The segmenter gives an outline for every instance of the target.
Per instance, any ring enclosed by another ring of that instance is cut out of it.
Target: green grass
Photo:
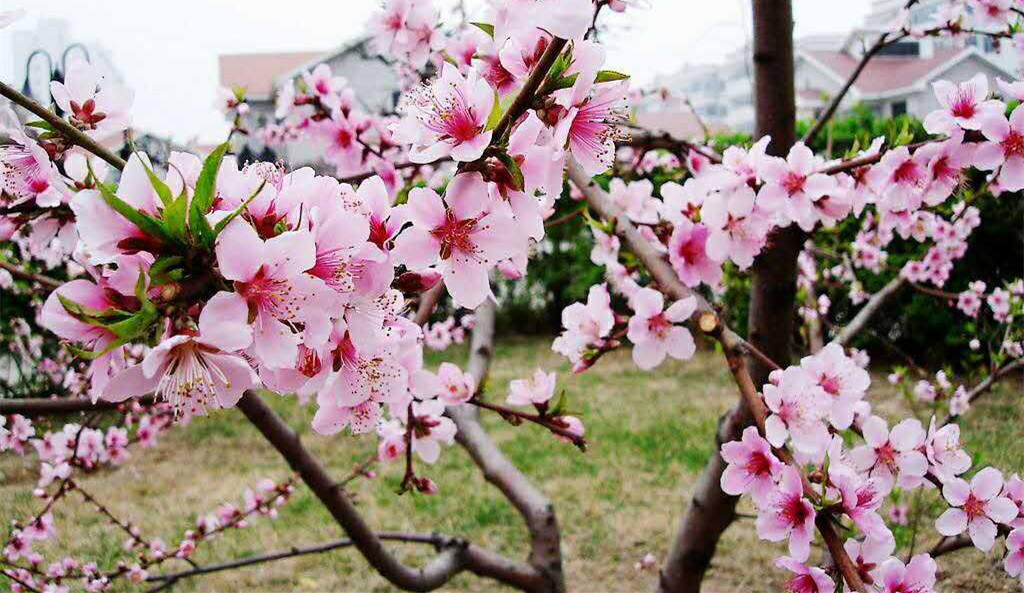
[[[657,575],[633,570],[633,563],[646,552],[664,555],[690,488],[712,451],[717,418],[735,402],[736,393],[720,356],[707,352],[686,363],[669,361],[652,374],[636,370],[626,352],[613,353],[584,375],[572,376],[565,361],[551,353],[547,340],[516,340],[499,344],[488,385],[490,397],[503,400],[509,382],[540,366],[559,371],[559,383],[585,420],[590,448],[584,454],[531,425],[512,427],[494,415],[485,415],[485,425],[508,456],[553,500],[562,532],[567,576],[572,590],[647,591]],[[264,476],[280,480],[289,475],[287,466],[238,412],[230,409],[163,435],[155,450],[135,450],[124,467],[87,476],[82,482],[118,515],[135,519],[145,535],[173,542],[193,524],[197,513],[212,512],[220,502],[240,502],[242,491]],[[396,495],[402,464],[380,467],[378,479],[356,481],[349,488],[366,517],[377,529],[443,533],[462,537],[515,558],[525,558],[525,529],[515,510],[481,476],[464,452],[453,446],[434,467],[418,463],[417,472],[432,477],[441,488],[440,496]],[[392,591],[391,586],[371,572],[355,550],[347,549],[217,574],[179,583],[176,591]],[[256,519],[250,528],[230,532],[200,547],[196,560],[205,563],[335,539],[344,535],[308,490],[300,486],[277,520]],[[980,401],[963,421],[965,442],[981,464],[993,464],[1011,473],[1024,471],[1024,448],[1019,446],[1019,428],[1024,420],[1018,385],[1008,385]],[[756,542],[751,521],[742,520],[726,534],[710,575],[709,591],[778,591],[781,574],[769,564],[782,547]],[[113,562],[122,557],[123,536],[85,510],[76,496],[74,503],[59,505],[55,519],[71,549],[41,548],[51,559],[67,553]],[[268,397],[270,404],[302,435],[304,443],[340,478],[375,450],[373,438],[319,437],[308,428],[313,406],[298,406],[293,398]],[[31,516],[40,506],[26,493],[35,477],[26,459],[0,457],[0,520]],[[999,591],[1008,581],[989,569],[979,553],[967,551],[954,560],[967,568],[951,572],[948,591]],[[874,383],[878,409],[893,419],[904,407],[880,375]],[[408,563],[421,563],[433,553],[429,548],[397,545],[393,549]],[[450,585],[450,590],[494,590],[494,584],[462,575]],[[464,363],[466,348],[453,348],[445,353],[428,353],[427,366],[446,360]],[[922,523],[917,549],[937,539],[928,523]],[[939,504],[922,505],[926,517],[941,511]],[[910,542],[909,530],[899,531],[900,542]],[[181,569],[174,561],[166,569]],[[745,501],[740,510],[752,512]]]

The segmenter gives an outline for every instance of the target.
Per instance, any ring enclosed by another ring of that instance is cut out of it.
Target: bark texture
[[[792,0],[752,0],[754,35],[753,58],[757,136],[771,136],[768,154],[784,156],[795,141],[795,117]],[[721,536],[735,519],[737,499],[722,492],[720,485],[721,476],[726,466],[716,448],[696,485],[689,505],[682,518],[660,574],[657,590],[666,593],[698,593]],[[794,326],[797,269],[796,260],[804,239],[803,233],[794,226],[775,232],[769,239],[770,243],[753,265],[748,341],[769,358],[784,366],[790,359]],[[741,401],[720,420],[716,444],[739,439],[744,428],[753,424],[751,412],[745,401]],[[753,356],[749,361],[754,385],[764,385],[772,368]]]

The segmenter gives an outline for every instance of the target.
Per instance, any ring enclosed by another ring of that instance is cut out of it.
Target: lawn
[[[499,343],[489,385],[493,397],[504,397],[508,381],[540,367],[559,369],[560,383],[586,421],[590,449],[584,454],[529,425],[515,428],[490,415],[485,422],[508,455],[552,499],[561,525],[568,583],[573,591],[648,591],[657,572],[637,572],[632,564],[647,552],[663,556],[690,489],[710,453],[717,418],[735,402],[736,394],[721,359],[712,352],[701,353],[689,363],[667,362],[654,373],[637,371],[626,352],[614,352],[582,376],[569,376],[566,362],[550,352],[549,341],[520,339]],[[279,480],[289,476],[287,466],[236,410],[220,413],[164,435],[156,449],[135,451],[123,467],[86,477],[82,482],[117,514],[137,520],[145,536],[174,541],[194,522],[196,512],[210,512],[223,501],[238,502],[245,487],[265,476]],[[454,534],[515,557],[525,557],[525,531],[516,512],[483,480],[464,452],[454,446],[434,467],[418,466],[441,487],[439,496],[395,495],[402,467],[382,467],[376,480],[358,480],[349,487],[369,521],[381,530]],[[355,550],[346,549],[210,575],[178,583],[175,591],[389,591],[393,588],[369,569]],[[314,497],[301,486],[277,520],[257,519],[250,528],[230,532],[200,547],[195,560],[205,563],[336,539],[343,535]],[[1018,445],[1023,414],[1019,384],[1005,385],[973,408],[964,422],[966,444],[981,463],[1024,474],[1024,449]],[[769,564],[784,548],[756,542],[751,519],[742,519],[727,533],[710,573],[708,591],[778,592],[783,574]],[[59,529],[76,531],[60,541],[76,545],[74,550],[44,550],[52,560],[61,552],[111,560],[122,557],[123,536],[76,503],[62,505],[55,518]],[[314,435],[307,424],[312,412],[283,397],[272,403],[339,478],[374,450],[373,439]],[[947,558],[942,591],[1019,591],[995,567],[996,558],[969,549]],[[7,455],[0,459],[0,520],[31,516],[40,506],[26,494],[35,476],[27,461]],[[893,417],[903,406],[879,374],[875,381],[874,402]],[[494,589],[493,584],[470,576],[456,578],[449,590],[478,591]],[[421,562],[432,550],[396,545],[396,551],[409,563]],[[444,360],[465,362],[464,347],[430,355],[429,366]],[[919,551],[932,544],[937,536],[927,521],[915,546]],[[934,516],[940,507],[922,505],[921,512]],[[912,539],[906,530],[898,533],[901,543]]]

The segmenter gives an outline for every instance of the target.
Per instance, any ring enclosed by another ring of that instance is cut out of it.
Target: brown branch
[[[805,134],[801,141],[805,144],[810,144],[834,115],[844,99],[871,60],[885,47],[906,37],[906,33],[890,39],[888,33],[883,33],[872,47],[867,50],[838,93],[834,96],[826,109]]]
[[[528,109],[535,99],[535,95],[546,79],[551,67],[567,44],[566,40],[555,37],[547,47],[528,78],[508,109],[503,115],[493,130],[491,144],[499,143],[515,122]]]
[[[101,400],[94,402],[87,398],[74,397],[70,398],[60,398],[0,399],[0,414],[4,415],[19,414],[28,418],[91,411],[116,411],[125,406],[127,402],[112,402]],[[136,400],[143,405],[150,405],[156,402],[154,396],[148,395]]]
[[[495,412],[504,418],[508,419],[515,423],[527,421],[543,427],[555,434],[571,440],[573,444],[584,452],[587,446],[586,439],[580,435],[557,424],[554,418],[537,414],[526,413],[518,410],[489,402],[475,397],[467,402],[468,404]]]
[[[559,528],[553,505],[505,455],[489,436],[480,423],[477,409],[466,405],[449,407],[446,413],[457,425],[456,440],[466,451],[482,472],[485,479],[497,488],[522,516],[530,535],[530,549],[528,562],[544,575],[544,587],[537,590],[555,593],[565,591]],[[476,322],[473,331],[467,370],[473,377],[477,386],[485,386],[493,355],[496,309],[495,302],[488,300],[475,310]]]
[[[250,556],[215,564],[197,566],[193,569],[170,573],[148,576],[146,582],[176,582],[183,579],[285,559],[312,554],[317,554],[353,546],[355,542],[348,538],[336,540],[303,547],[293,547],[287,550]],[[435,534],[422,534],[391,532],[381,532],[376,535],[380,540],[407,543],[427,544],[442,549],[452,544],[451,538]]]
[[[125,167],[125,161],[67,122],[48,109],[4,83],[0,81],[0,94],[16,104],[37,116],[49,124],[71,143],[79,146],[102,159],[119,170]]]
[[[4,260],[0,260],[0,269],[6,270],[14,277],[36,283],[43,287],[52,289],[58,287],[62,284],[59,280],[40,274],[29,271]]]
[[[845,346],[865,328],[868,323],[889,299],[906,284],[906,280],[901,275],[897,275],[880,290],[871,296],[868,301],[832,342],[841,346]]]
[[[1024,359],[1018,359],[1006,364],[990,374],[981,382],[968,392],[967,397],[969,403],[973,403],[980,397],[992,389],[997,382],[1013,373],[1013,372],[1024,368]],[[960,417],[949,414],[940,426],[956,422]]]
[[[391,554],[383,545],[382,541],[370,527],[343,490],[338,487],[323,468],[301,443],[298,437],[270,407],[265,404],[255,392],[249,391],[237,403],[240,410],[297,473],[353,541],[354,545],[377,572],[398,588],[413,591],[430,591],[442,586],[464,569],[525,590],[534,590],[543,579],[539,572],[528,564],[511,561],[461,540],[453,539],[425,567],[417,569],[407,566]]]
[[[421,294],[416,313],[413,320],[418,325],[422,327],[429,321],[430,317],[437,306],[444,293],[444,285],[442,281],[438,281],[437,285],[426,291]]]

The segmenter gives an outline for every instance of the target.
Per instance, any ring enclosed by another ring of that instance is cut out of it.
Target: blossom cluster
[[[1003,474],[990,466],[978,471],[968,483],[963,477],[973,463],[961,444],[958,424],[937,425],[934,417],[927,431],[916,418],[905,419],[890,429],[885,419],[872,414],[870,404],[864,399],[871,379],[839,346],[831,345],[797,365],[773,372],[762,394],[769,413],[763,438],[755,426],[745,430],[742,440],[724,444],[721,453],[728,466],[722,477],[722,489],[729,494],[750,496],[758,511],[757,532],[762,539],[788,542],[789,556],[779,560],[779,565],[795,573],[788,590],[818,592],[835,590],[836,585],[826,570],[806,565],[815,533],[815,520],[819,513],[837,513],[846,519],[857,534],[846,541],[845,547],[865,582],[879,587],[871,591],[935,591],[937,563],[927,554],[915,556],[907,566],[892,556],[896,539],[879,512],[882,504],[895,489],[906,491],[937,485],[949,507],[934,524],[938,532],[949,538],[966,532],[975,546],[984,551],[990,550],[1001,528],[1004,534],[1024,523],[1021,507],[1022,483],[1016,475],[1005,481]],[[1011,577],[1020,574],[1020,558],[1012,544],[1005,560]],[[779,449],[792,446],[798,464],[789,466],[780,459]],[[842,434],[849,429],[863,437],[862,445],[848,447]]]

